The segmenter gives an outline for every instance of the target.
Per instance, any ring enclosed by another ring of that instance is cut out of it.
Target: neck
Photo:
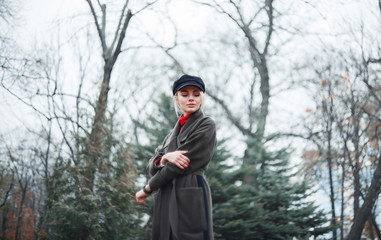
[[[199,109],[193,112],[184,112],[183,110],[183,116],[185,117],[189,115],[191,115],[195,113],[201,109]]]

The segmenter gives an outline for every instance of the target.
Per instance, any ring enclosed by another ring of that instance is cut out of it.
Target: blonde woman
[[[200,77],[184,75],[173,83],[173,93],[176,106],[181,109],[182,115],[177,123],[161,144],[156,150],[154,155],[149,161],[147,169],[151,177],[146,185],[136,195],[136,201],[145,205],[145,199],[154,192],[154,206],[152,228],[152,240],[190,240],[213,239],[212,205],[210,189],[204,177],[204,173],[212,157],[216,144],[216,131],[214,122],[210,117],[205,117],[201,110],[205,88],[204,81]]]

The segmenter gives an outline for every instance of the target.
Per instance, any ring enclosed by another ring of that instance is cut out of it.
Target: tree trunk
[[[110,85],[111,69],[104,73],[104,79],[101,85],[100,93],[97,101],[95,113],[94,120],[90,137],[91,141],[91,146],[89,146],[90,151],[91,155],[91,161],[88,162],[88,170],[87,174],[88,174],[87,178],[88,182],[87,186],[92,192],[94,184],[94,176],[97,168],[99,168],[101,164],[102,155],[105,153],[104,148],[102,144],[103,140],[102,137],[104,134],[105,129],[104,129],[106,109],[107,109],[107,102]]]
[[[242,167],[246,169],[250,169],[248,168],[254,169],[261,163],[261,159],[263,159],[262,154],[262,150],[264,147],[261,142],[256,142],[260,140],[258,140],[248,137],[249,138],[245,152],[244,151],[243,163]],[[244,179],[244,183],[254,187],[256,188],[258,187],[258,183],[257,178],[261,176],[254,176],[251,174],[247,174]],[[249,151],[255,149],[258,155],[257,155],[256,159],[253,159],[253,157],[249,155]],[[263,166],[262,164],[261,169]]]
[[[340,239],[344,239],[344,214],[345,200],[344,196],[345,182],[345,171],[346,173],[345,164],[345,157],[347,148],[345,146],[344,153],[344,159],[342,163],[342,168],[341,185],[341,206],[340,223]]]
[[[378,159],[377,167],[374,173],[372,181],[370,186],[368,190],[368,194],[364,200],[363,204],[357,213],[350,231],[346,239],[349,240],[356,240],[360,239],[365,223],[371,213],[380,191],[381,183],[381,154]]]
[[[353,173],[354,181],[353,179],[354,189],[354,196],[353,194],[354,201],[353,199],[354,203],[353,209],[354,211],[354,218],[356,218],[357,213],[360,207],[360,201],[359,203],[360,195],[360,172],[358,160],[355,159],[355,164]]]
[[[360,179],[360,164],[359,157],[360,159],[359,138],[359,119],[361,115],[355,113],[355,105],[353,97],[352,98],[352,105],[351,110],[352,118],[354,122],[354,128],[353,133],[354,135],[352,140],[354,145],[354,151],[355,157],[354,161],[355,161],[353,172],[354,182],[353,181],[354,187],[354,197],[353,195],[354,201],[353,209],[354,211],[354,218],[356,218],[356,215],[360,207],[360,196],[361,192]]]
[[[15,233],[15,240],[18,240],[19,238],[19,232],[21,227],[23,215],[23,206],[25,201],[27,189],[28,187],[28,180],[26,179],[25,185],[26,186],[22,187],[21,178],[20,181],[20,188],[22,191],[22,195],[19,208],[17,219],[17,223]]]
[[[259,121],[258,120],[257,134],[261,137],[265,136],[264,135],[267,119],[269,104],[270,94],[270,90],[269,81],[270,81],[266,59],[263,56],[261,59],[261,67],[259,68],[261,80],[260,92],[261,92],[262,99],[261,103]]]
[[[329,175],[330,192],[331,210],[331,225],[334,226],[338,223],[336,223],[335,201],[334,187],[333,178],[333,173],[332,150],[331,142],[332,138],[332,125],[334,121],[333,112],[333,98],[330,98],[329,110],[327,109],[328,118],[327,121],[326,129],[328,133],[327,138],[327,144],[328,142],[327,151],[327,160]],[[333,238],[331,239],[336,240],[337,238],[337,233],[336,229],[333,229],[332,232]],[[330,96],[332,95],[331,88],[332,87],[331,83],[329,83],[328,87],[328,95]]]
[[[260,90],[262,99],[260,107],[260,113],[258,121],[257,129],[255,135],[260,139],[262,139],[264,135],[267,119],[269,105],[270,93],[270,86],[269,84],[270,80],[269,76],[267,63],[266,58],[263,54],[259,53],[257,49],[255,44],[255,40],[251,33],[249,29],[243,28],[245,35],[249,42],[249,50],[252,61],[254,66],[258,71],[260,78]]]
[[[374,235],[372,221],[372,215],[370,215],[367,221],[368,221],[368,226],[367,224],[368,231],[370,236],[368,237],[372,240],[374,240]]]
[[[92,129],[90,135],[90,144],[86,145],[90,154],[91,161],[88,162],[86,176],[86,184],[89,190],[93,192],[95,173],[97,168],[101,168],[102,164],[101,160],[105,150],[104,146],[102,146],[104,133],[105,116],[107,107],[108,95],[110,88],[110,82],[112,70],[121,51],[121,47],[126,34],[127,27],[132,16],[130,9],[127,12],[124,19],[123,26],[121,21],[116,29],[120,29],[120,33],[116,32],[114,38],[117,44],[114,50],[114,43],[109,47],[107,46],[106,41],[105,29],[106,25],[105,22],[106,14],[105,10],[106,6],[102,4],[102,25],[100,25],[91,0],[87,0],[91,10],[99,36],[103,51],[102,55],[105,63],[104,68],[103,80],[101,86],[100,93],[96,104],[94,120],[92,125]],[[126,1],[122,11],[121,20],[125,9],[127,7],[128,1]]]
[[[330,192],[331,211],[331,225],[334,226],[336,225],[336,221],[335,204],[334,188],[333,183],[332,163],[331,150],[331,142],[329,138],[328,141],[328,154],[327,159],[329,174]],[[336,240],[337,238],[337,234],[336,229],[333,229],[332,232],[333,238],[331,239]]]
[[[379,228],[375,219],[375,214],[373,213],[370,220],[371,221],[371,225],[373,226],[379,240],[381,239],[381,233]]]
[[[7,218],[7,214],[9,210],[8,207],[6,207],[2,209],[2,224],[1,228],[2,230],[2,235],[1,239],[4,240],[6,239],[7,224],[8,220]]]
[[[94,119],[90,135],[90,140],[86,147],[89,154],[89,161],[86,163],[85,182],[86,191],[94,192],[95,178],[97,169],[101,170],[103,164],[102,159],[108,152],[107,146],[103,145],[105,141],[104,137],[107,130],[105,127],[106,121],[106,114],[112,70],[121,51],[121,47],[124,40],[129,22],[132,17],[131,9],[126,11],[129,0],[125,1],[115,35],[114,36],[114,40],[111,46],[107,46],[106,35],[106,5],[104,4],[100,6],[102,11],[102,16],[101,20],[102,24],[101,25],[91,0],[86,0],[88,3],[95,22],[102,48],[102,54],[104,62],[103,80],[102,81],[100,91],[96,105]],[[81,239],[88,239],[90,235],[89,229],[83,229],[81,235],[82,235]]]

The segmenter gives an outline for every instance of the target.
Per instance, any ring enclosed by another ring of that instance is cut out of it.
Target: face
[[[180,107],[181,108],[184,115],[185,116],[192,114],[192,113],[197,111],[200,107],[202,102],[202,95],[201,97],[202,92],[200,89],[194,86],[186,86],[178,91],[175,96],[176,102]]]

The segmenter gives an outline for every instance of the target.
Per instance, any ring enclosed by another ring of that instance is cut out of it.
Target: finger
[[[184,169],[185,168],[180,161],[179,163],[178,161],[178,166],[182,169]]]
[[[188,165],[189,163],[189,159],[183,158],[182,157],[179,161],[183,164],[184,164]]]
[[[188,150],[178,150],[179,153],[184,154],[188,153]]]
[[[181,162],[177,161],[174,163],[174,164],[181,169],[184,169],[184,167]]]
[[[183,162],[182,155],[177,156],[174,160],[174,162],[180,162],[181,164],[182,160]]]
[[[190,162],[189,158],[185,157],[187,156],[181,155],[176,159],[176,160],[182,163],[189,163]]]
[[[179,165],[183,168],[187,168],[188,167],[188,163],[185,161],[179,161]]]
[[[180,158],[182,161],[190,162],[189,158],[184,155],[181,155]]]

